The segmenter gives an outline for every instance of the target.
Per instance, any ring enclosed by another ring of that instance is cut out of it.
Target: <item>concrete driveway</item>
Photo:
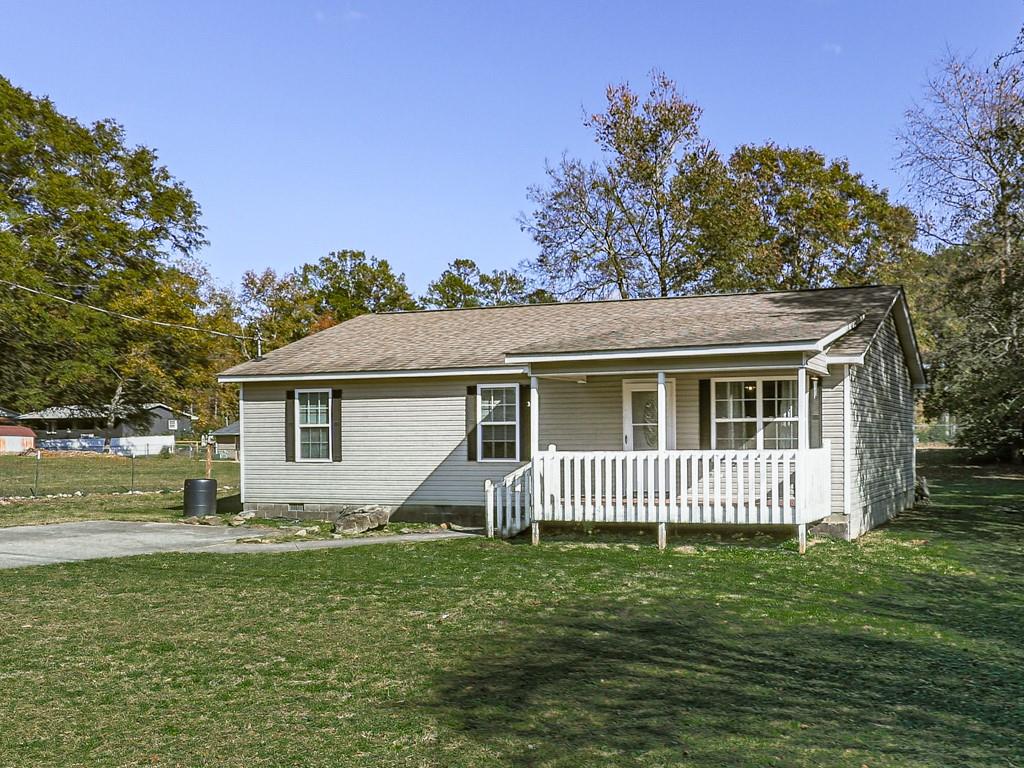
[[[307,549],[346,547],[385,543],[416,542],[472,535],[454,531],[345,539],[302,541],[259,544],[238,544],[236,539],[253,535],[253,531],[230,527],[115,521],[86,521],[46,525],[0,528],[0,569],[111,557],[122,557],[163,552],[261,553],[299,551]]]

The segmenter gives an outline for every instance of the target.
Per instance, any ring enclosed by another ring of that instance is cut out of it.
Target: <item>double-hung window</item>
[[[478,423],[479,457],[484,461],[518,460],[520,451],[519,446],[519,387],[513,383],[509,385],[480,385],[478,389],[479,401]]]
[[[796,380],[770,380],[762,382],[763,406],[763,447],[767,450],[798,448],[798,407],[797,384]]]
[[[296,395],[296,406],[297,412],[296,425],[299,450],[297,459],[301,461],[330,461],[331,457],[331,390],[297,390]]]
[[[794,449],[798,447],[798,428],[799,408],[796,379],[765,380],[722,380],[714,382],[714,403],[713,446],[718,449],[745,450],[763,449],[767,450]]]
[[[715,382],[714,405],[715,423],[714,427],[715,447],[723,449],[752,450],[757,448],[758,418],[758,381],[719,381]]]

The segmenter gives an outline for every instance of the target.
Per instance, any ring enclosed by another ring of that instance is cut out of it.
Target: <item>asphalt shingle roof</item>
[[[836,350],[848,354],[862,353],[901,290],[897,286],[866,287],[635,300],[589,302],[363,315],[268,353],[263,359],[245,362],[222,373],[226,376],[248,376],[471,368],[506,365],[505,355],[613,351],[779,343],[815,342],[863,317],[858,326],[833,345]]]

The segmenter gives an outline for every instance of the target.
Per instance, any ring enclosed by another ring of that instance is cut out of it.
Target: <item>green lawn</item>
[[[180,490],[186,478],[203,477],[205,473],[205,462],[182,455],[174,455],[133,458],[99,454],[72,454],[64,456],[44,453],[40,459],[30,456],[0,456],[0,498],[12,496],[41,496],[64,493],[116,493],[134,490],[147,491]],[[213,463],[213,476],[223,485],[237,487],[239,483],[239,466],[236,462],[218,461]]]
[[[89,520],[113,520],[159,522],[169,522],[182,519],[183,513],[183,496],[180,490],[160,492],[150,492],[139,494],[90,494],[79,497],[31,498],[5,502],[0,499],[0,528],[21,525],[32,525]],[[241,510],[237,487],[219,486],[218,513],[232,514]]]
[[[858,766],[1022,766],[1024,754],[1024,476],[1011,470],[932,466],[927,456],[921,469],[932,481],[935,503],[853,543],[821,542],[800,557],[793,542],[689,547],[660,553],[649,537],[608,545],[564,539],[529,544],[467,540],[252,556],[164,555],[0,572],[0,765],[5,766]]]

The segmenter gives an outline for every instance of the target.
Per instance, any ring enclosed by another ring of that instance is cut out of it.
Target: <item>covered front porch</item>
[[[529,402],[522,405],[529,419],[529,446],[522,463],[501,480],[485,482],[487,535],[510,537],[530,527],[536,543],[543,523],[655,524],[659,546],[665,546],[668,525],[795,526],[803,551],[807,525],[832,513],[831,445],[822,435],[822,375],[801,359],[796,365],[709,370],[616,371],[604,374],[537,374],[530,377]],[[622,417],[619,449],[609,450],[618,415]]]

